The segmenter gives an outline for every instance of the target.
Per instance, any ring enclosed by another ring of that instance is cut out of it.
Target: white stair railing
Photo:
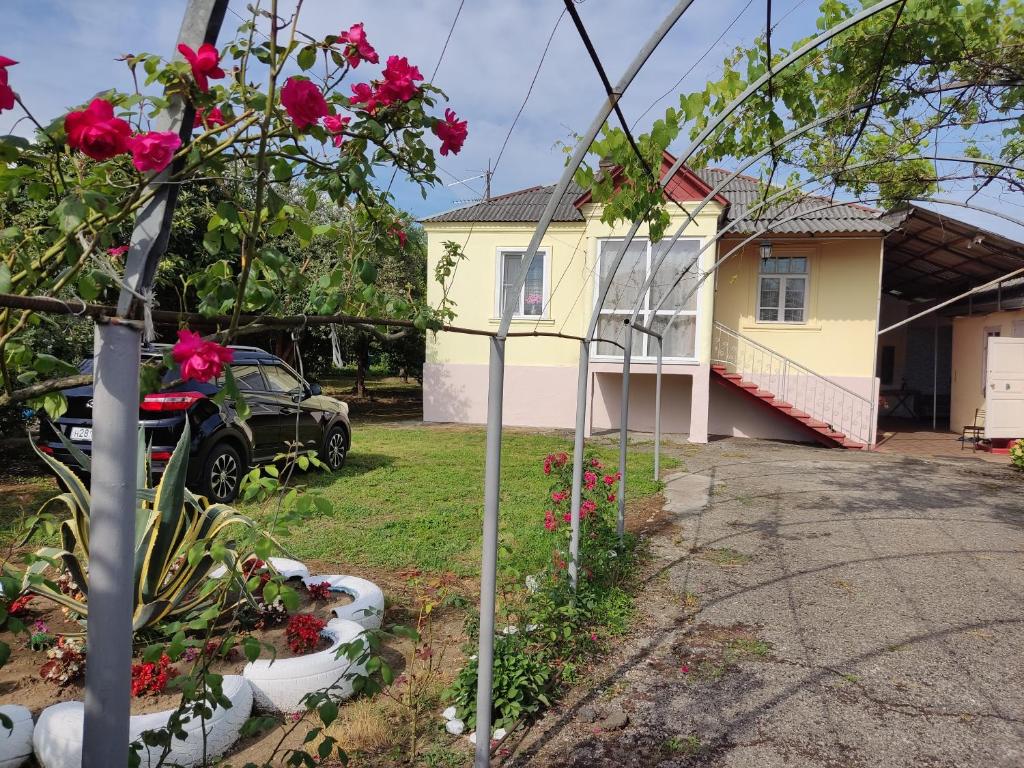
[[[822,422],[851,440],[869,446],[871,442],[874,409],[871,400],[716,321],[714,325],[712,341],[712,364],[724,366],[729,371],[773,394],[776,398]]]

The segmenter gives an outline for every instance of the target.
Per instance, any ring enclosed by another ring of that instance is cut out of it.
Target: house
[[[587,433],[618,427],[621,401],[623,321],[640,300],[640,323],[662,334],[663,378],[662,429],[704,443],[710,434],[821,442],[825,445],[858,448],[873,445],[877,418],[880,312],[887,269],[899,280],[912,265],[887,263],[889,237],[903,232],[901,223],[873,208],[809,196],[760,208],[765,188],[751,176],[735,177],[694,219],[667,253],[668,242],[685,219],[682,209],[701,201],[730,173],[716,168],[695,172],[683,166],[669,183],[671,225],[663,242],[652,243],[642,227],[623,258],[599,317],[597,339],[591,346],[587,396]],[[600,220],[601,208],[581,189],[572,185],[560,201],[522,291],[511,288],[539,218],[553,191],[553,186],[536,186],[477,202],[422,220],[428,239],[428,269],[434,270],[448,240],[462,245],[466,254],[449,289],[461,326],[497,330],[504,306],[516,306],[511,332],[546,331],[585,335],[599,292],[630,224],[607,225]],[[559,337],[510,338],[506,348],[504,419],[507,425],[556,428],[574,427],[579,343]],[[489,346],[486,337],[443,332],[429,336],[424,374],[424,420],[436,422],[485,422]],[[635,332],[631,358],[630,429],[653,430],[657,340]],[[656,261],[664,259],[644,296],[639,294]],[[432,284],[429,301],[438,303],[442,288]],[[751,208],[761,212],[759,221],[745,216]],[[662,173],[674,162],[666,153]],[[890,294],[893,303],[912,304]]]

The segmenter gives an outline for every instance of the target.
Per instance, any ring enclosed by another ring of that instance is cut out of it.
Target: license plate
[[[83,441],[92,441],[92,428],[82,427],[72,427],[70,433],[70,437],[72,440]]]

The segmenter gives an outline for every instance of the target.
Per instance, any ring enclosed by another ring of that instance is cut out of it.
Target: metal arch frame
[[[475,768],[483,768],[489,764],[496,580],[503,390],[505,342],[512,317],[511,308],[507,308],[501,320],[498,333],[493,339],[489,359],[489,375],[484,524],[483,528],[477,695],[477,713]],[[668,32],[693,1],[681,0],[642,48],[615,89],[607,98],[567,164],[547,203],[526,251],[515,285],[521,288],[543,237],[572,177],[605,121],[634,77]],[[766,82],[814,49],[848,29],[903,0],[881,0],[875,5],[863,10],[819,35],[791,54],[753,83],[706,126],[683,155],[668,170],[660,182],[662,189],[709,135]],[[579,539],[579,487],[582,476],[582,463],[581,420],[578,407],[573,477],[572,544],[577,548],[571,559],[575,563]],[[577,401],[585,399],[586,373],[582,361],[578,383],[584,393]],[[635,221],[626,240],[627,247],[640,225],[643,217]],[[588,355],[588,345],[585,340],[581,344],[581,358]],[[629,344],[623,357],[628,356]]]
[[[147,294],[167,243],[179,185],[162,183],[174,169],[169,168],[149,179],[149,185],[158,187],[155,195],[139,214],[131,237],[125,279],[118,303],[118,317],[95,324],[94,428],[90,523],[92,544],[89,554],[89,620],[87,624],[87,646],[104,650],[92,657],[86,671],[82,753],[83,766],[124,766],[128,760],[130,707],[130,673],[132,652],[133,556],[135,529],[137,438],[141,325],[137,318],[144,309],[139,299]],[[197,50],[203,42],[215,43],[227,8],[227,0],[189,0],[177,40]],[[179,96],[172,96],[168,107],[158,116],[156,129],[183,134],[183,142],[191,136],[194,108]]]
[[[497,334],[492,340],[489,358],[488,410],[485,475],[485,499],[481,567],[481,595],[479,635],[476,726],[475,768],[486,768],[490,763],[491,707],[493,676],[494,621],[495,616],[500,474],[500,454],[502,431],[502,409],[505,344],[513,313],[509,306],[503,314]],[[523,258],[523,263],[515,283],[521,290],[531,264],[555,211],[575,173],[600,130],[625,91],[661,42],[695,0],[679,0],[637,53],[610,95],[605,99],[569,161],[547,204]],[[576,471],[583,459],[574,455]],[[578,529],[578,513],[574,525]]]

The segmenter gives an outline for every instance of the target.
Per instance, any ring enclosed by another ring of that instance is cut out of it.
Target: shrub
[[[307,592],[310,598],[315,601],[324,601],[329,599],[331,594],[331,587],[330,582],[324,581],[315,584],[311,583],[306,585]]]
[[[133,697],[149,694],[158,694],[164,691],[170,679],[178,675],[177,669],[171,665],[171,658],[165,653],[160,656],[158,661],[132,665],[131,684],[131,692]]]
[[[1012,466],[1019,470],[1024,471],[1024,439],[1018,440],[1011,446],[1009,455]]]

